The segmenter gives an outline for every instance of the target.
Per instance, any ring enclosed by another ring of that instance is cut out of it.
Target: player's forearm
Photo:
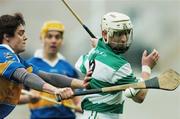
[[[30,88],[40,91],[43,91],[43,86],[45,83],[45,81],[44,81],[38,76],[32,73],[29,73],[25,70],[27,69],[21,68],[20,68],[16,69],[17,70],[13,73],[12,77],[18,80],[24,84],[24,85],[29,87]]]
[[[132,98],[135,102],[140,103],[142,103],[144,100],[148,91],[147,89],[142,89],[136,94],[137,95]]]
[[[54,95],[54,93],[57,88],[49,84],[48,84],[42,79],[38,76],[32,73],[28,73],[25,69],[21,68],[17,69],[16,70],[13,74],[13,78],[17,79],[18,80],[24,84],[26,86],[32,89],[34,89],[40,91],[48,92],[49,93],[53,93]]]
[[[57,88],[47,83],[45,83],[42,88],[43,91],[51,94],[55,94],[55,93],[57,89]]]
[[[142,79],[146,80],[149,79],[151,74],[146,72],[142,72],[141,75]]]
[[[138,103],[142,103],[144,100],[147,94],[148,90],[146,89],[142,89],[136,94],[137,95],[132,98],[134,101]],[[146,72],[143,71],[141,74],[142,79],[145,80],[149,79],[150,77],[150,73]]]
[[[57,87],[61,87],[59,88],[65,87],[80,88],[84,87],[83,86],[83,82],[80,80],[73,78],[68,77],[63,75],[50,73],[45,72],[41,71],[39,72],[39,76],[45,80],[47,82]]]
[[[83,85],[83,81],[78,79],[76,79],[74,78],[71,83],[71,87],[74,88],[84,88]]]

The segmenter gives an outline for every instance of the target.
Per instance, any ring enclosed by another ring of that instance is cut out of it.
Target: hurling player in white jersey
[[[102,38],[98,39],[92,39],[92,41],[94,48],[86,55],[81,56],[77,62],[76,67],[81,73],[86,74],[90,69],[92,72],[92,77],[89,83],[89,88],[93,89],[100,88],[117,85],[127,84],[137,82],[141,80],[145,80],[149,78],[151,74],[151,69],[155,66],[156,62],[159,58],[158,52],[154,49],[149,55],[145,49],[142,55],[142,71],[140,80],[135,77],[130,65],[130,64],[122,54],[126,52],[130,46],[132,42],[133,38],[133,27],[130,18],[126,15],[121,13],[115,12],[111,12],[104,15],[101,22],[101,26]],[[84,96],[83,100],[81,105],[84,112],[82,119],[122,119],[123,107],[125,96],[133,100],[138,103],[142,103],[148,91],[144,89],[138,90],[131,88],[127,88],[124,92],[122,91],[110,93],[105,93],[89,95]]]

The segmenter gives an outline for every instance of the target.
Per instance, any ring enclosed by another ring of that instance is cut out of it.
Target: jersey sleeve
[[[75,68],[80,72],[83,74],[86,74],[87,70],[87,66],[88,62],[87,64],[88,60],[88,56],[86,55],[82,55],[77,61],[75,65]]]
[[[61,65],[59,65],[59,69],[62,69],[63,72],[65,72],[65,74],[63,74],[73,78],[79,78],[79,75],[76,69],[75,69],[75,67],[72,66],[67,60],[64,60],[64,59],[60,60],[61,63]],[[60,67],[62,66],[63,68]],[[63,71],[64,69],[65,71]],[[63,69],[63,68],[65,68]]]
[[[70,64],[69,63],[70,70],[71,68],[72,74],[69,76],[75,78],[79,78],[79,75],[76,69]]]

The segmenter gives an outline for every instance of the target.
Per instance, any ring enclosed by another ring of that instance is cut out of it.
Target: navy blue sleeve
[[[24,68],[26,67],[22,64],[20,62],[18,59],[17,55],[14,53],[13,53],[10,51],[4,48],[1,48],[0,51],[0,57],[1,55],[0,60],[0,75],[6,78],[6,79],[13,80],[15,79],[11,79],[11,77],[14,72],[17,68]]]
[[[68,71],[67,77],[68,76],[74,78],[79,78],[79,76],[76,70],[71,64],[64,60],[64,62],[63,60],[64,64],[66,67]]]

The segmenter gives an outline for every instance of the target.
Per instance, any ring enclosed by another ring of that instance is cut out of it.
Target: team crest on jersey
[[[8,52],[6,53],[4,53],[4,57],[5,57],[7,61],[15,61],[15,58],[14,58],[12,53]]]
[[[101,51],[97,50],[96,49],[95,53],[101,55],[105,57],[106,55],[107,57],[107,54]]]

